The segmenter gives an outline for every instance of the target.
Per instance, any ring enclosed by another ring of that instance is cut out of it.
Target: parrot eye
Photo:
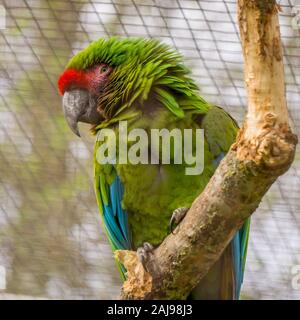
[[[102,66],[100,69],[100,73],[105,73],[109,71],[109,67],[107,66]]]

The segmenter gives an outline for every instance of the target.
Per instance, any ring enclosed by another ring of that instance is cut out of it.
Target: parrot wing
[[[95,179],[94,183],[97,202],[106,233],[113,250],[131,250],[131,243],[127,212],[122,207],[123,187],[120,179],[117,175],[114,167],[110,164],[101,165],[95,160]],[[122,264],[117,261],[117,264],[120,272],[123,279],[125,279],[125,269]]]

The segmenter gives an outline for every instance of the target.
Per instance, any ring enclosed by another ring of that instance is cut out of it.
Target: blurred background
[[[69,58],[93,40],[110,35],[156,37],[180,50],[199,85],[202,95],[208,100],[224,107],[241,124],[247,104],[243,80],[243,62],[236,18],[236,0],[212,0],[206,1],[184,0],[17,0],[0,1],[0,278],[0,299],[11,297],[29,297],[68,299],[110,299],[118,296],[121,284],[109,245],[102,230],[92,187],[93,163],[92,159],[93,141],[87,126],[82,125],[81,130],[84,138],[79,139],[66,127],[61,108],[61,101],[56,88],[57,79]],[[295,277],[300,264],[300,153],[298,152],[292,168],[273,185],[253,217],[242,299],[300,299],[300,286]],[[300,13],[300,1],[282,0],[280,18],[286,77],[287,96],[291,119],[297,134],[300,135]]]

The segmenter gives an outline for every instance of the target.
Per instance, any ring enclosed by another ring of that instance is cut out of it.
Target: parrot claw
[[[149,271],[147,265],[151,257],[152,252],[154,249],[154,247],[150,244],[151,243],[145,242],[141,248],[140,246],[137,250],[137,255],[139,259],[145,270],[149,273]]]
[[[174,234],[174,232],[173,232],[175,228],[174,227],[175,223],[177,225],[182,221],[189,209],[190,208],[180,207],[182,208],[178,208],[173,211],[172,216],[170,220],[169,226],[170,230],[170,233]]]

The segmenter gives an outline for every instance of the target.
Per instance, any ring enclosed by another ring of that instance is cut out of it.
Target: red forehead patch
[[[59,93],[62,95],[73,86],[83,88],[87,88],[88,82],[85,72],[76,70],[74,69],[69,69],[65,71],[64,71],[62,75],[59,77],[58,84]]]

